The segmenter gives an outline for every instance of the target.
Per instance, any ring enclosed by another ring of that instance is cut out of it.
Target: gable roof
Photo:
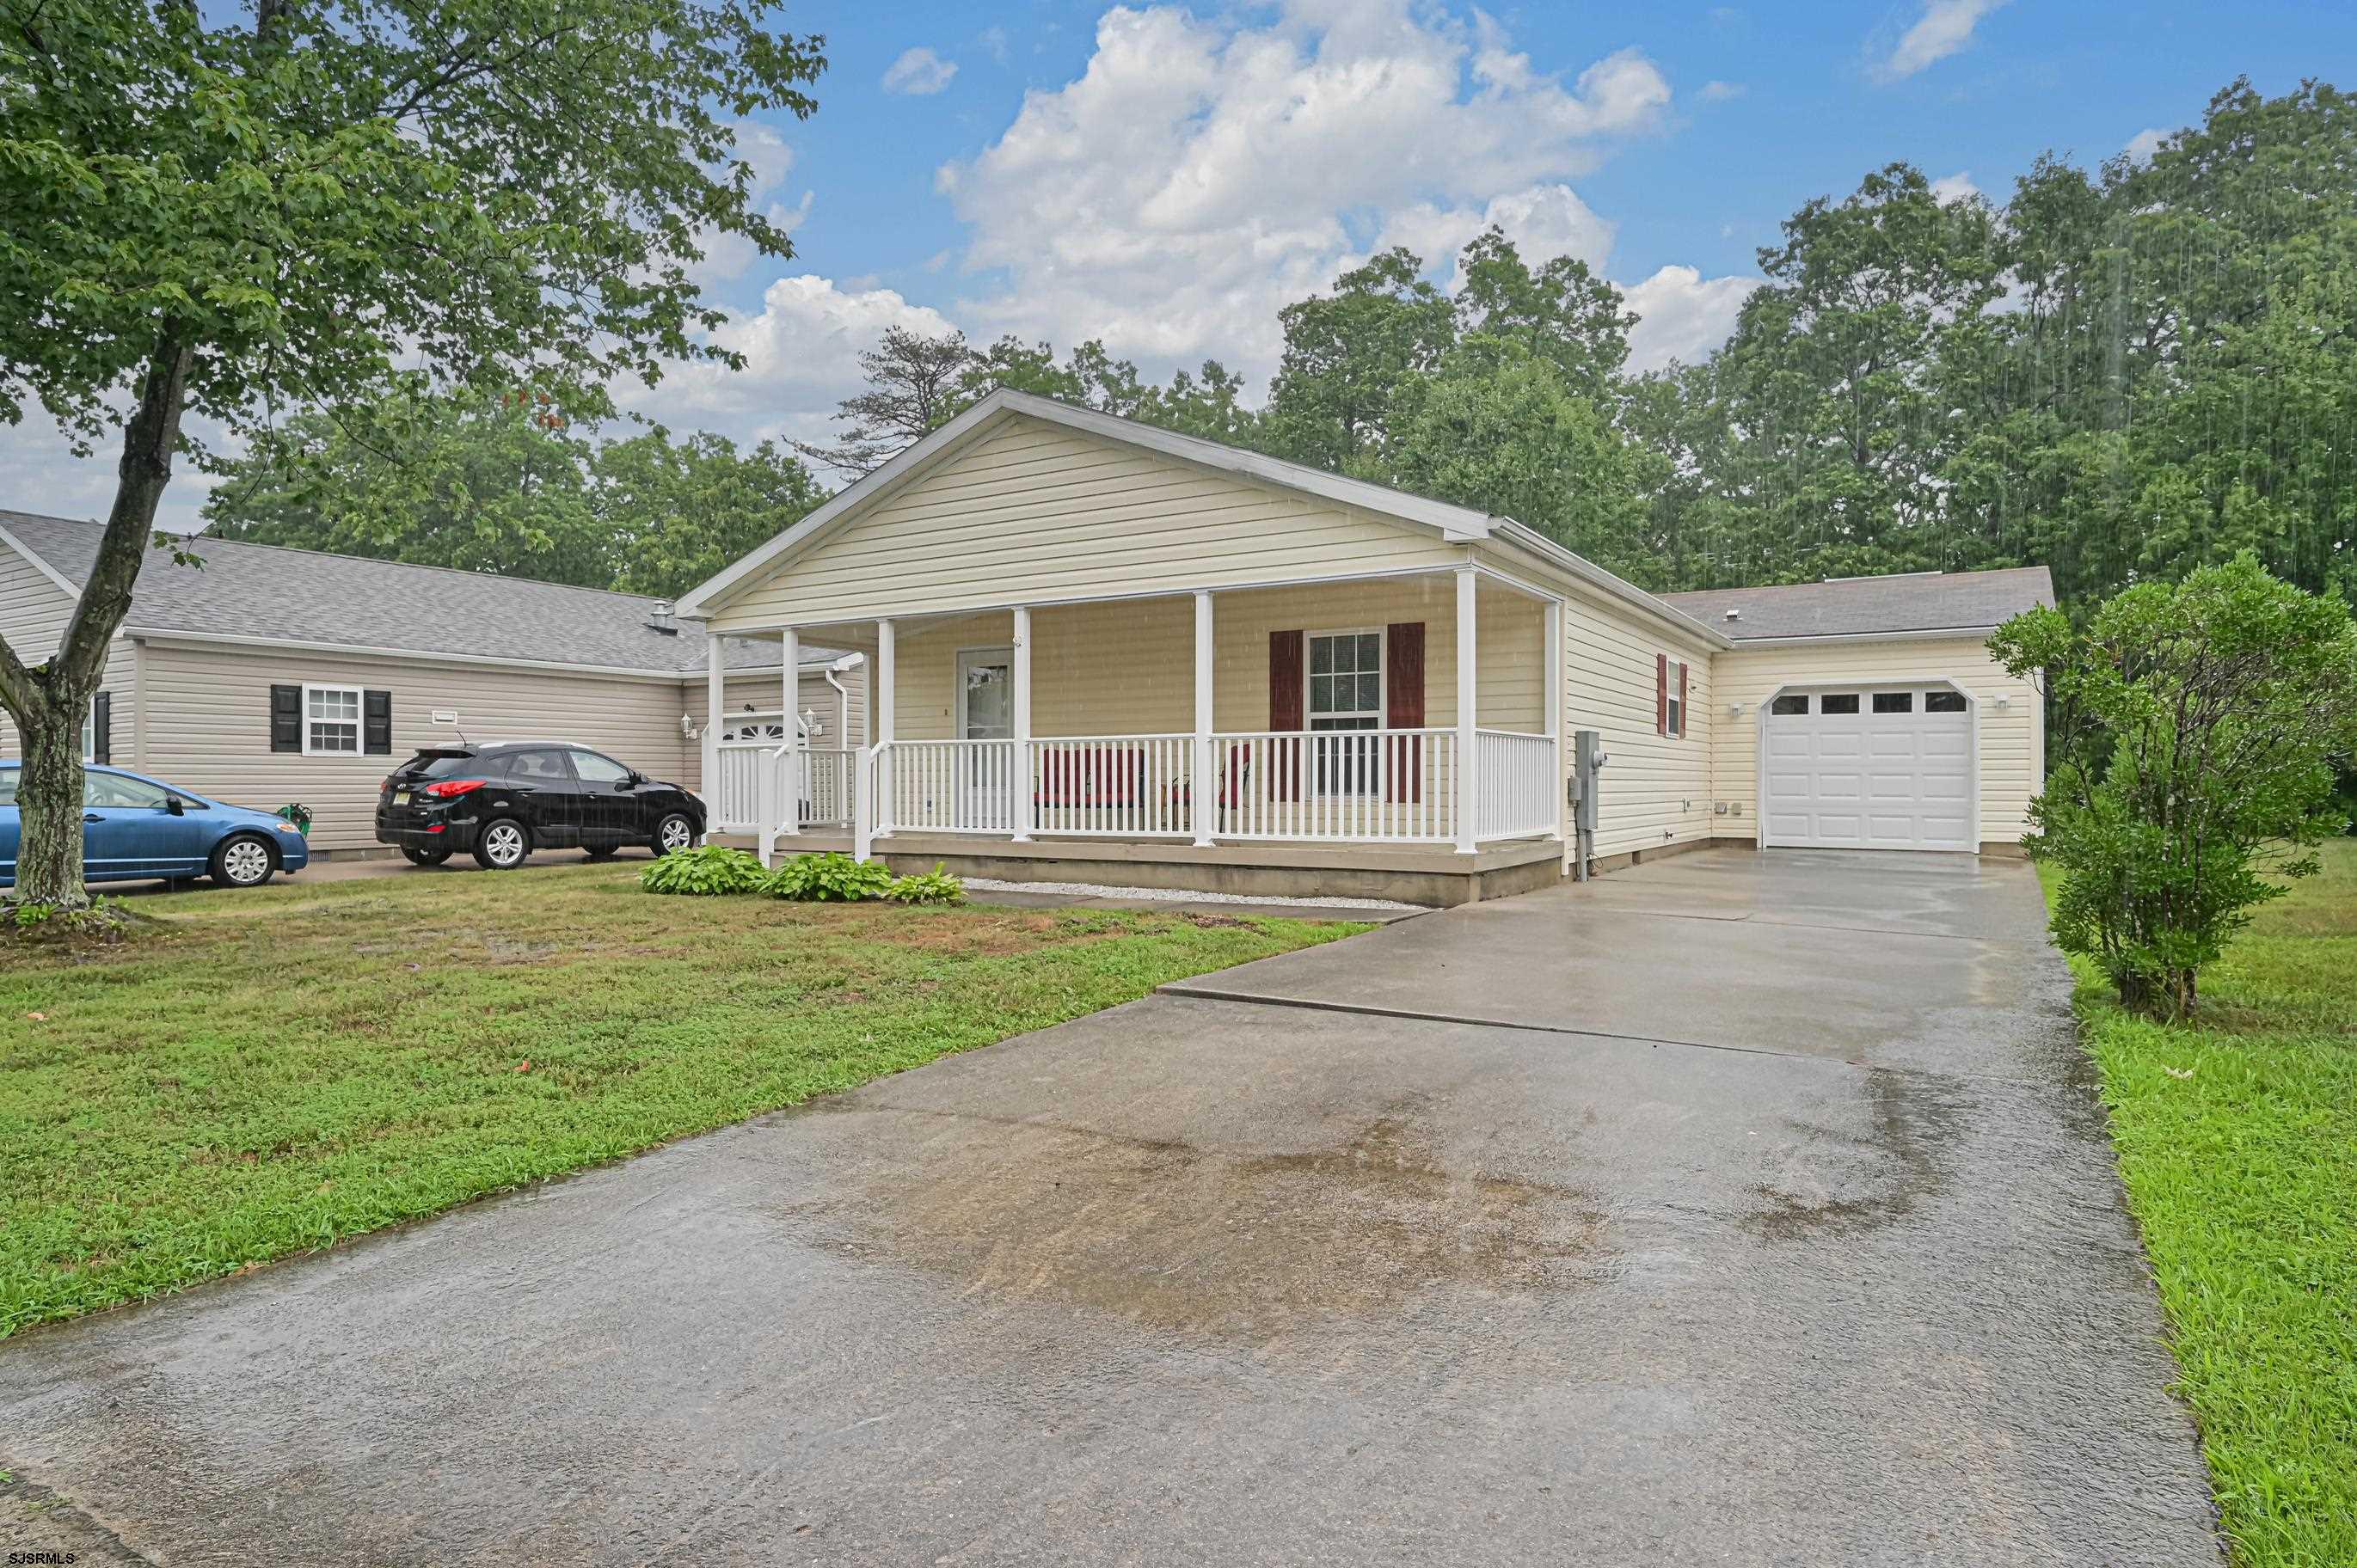
[[[685,676],[704,671],[707,636],[700,624],[681,621],[671,633],[648,624],[662,601],[652,597],[464,571],[199,536],[188,541],[202,568],[178,565],[167,549],[151,549],[143,563],[123,631],[266,643],[297,643],[388,652]],[[98,523],[0,510],[0,542],[9,542],[68,591],[79,595],[95,563],[104,529]],[[730,671],[776,668],[776,643],[734,637],[724,639],[724,664]],[[801,652],[804,668],[832,663],[840,650],[805,646]]]
[[[1333,473],[1327,470],[1004,387],[990,394],[683,596],[678,610],[683,617],[710,618],[719,602],[763,571],[819,542],[861,510],[890,495],[1015,417],[1028,417],[1202,467],[1318,499],[1458,543],[1501,538],[1542,556],[1559,569],[1653,616],[1723,644],[1710,628],[1694,626],[1686,615],[1512,520]]]
[[[1953,574],[1927,573],[1838,579],[1787,585],[1665,594],[1660,596],[1667,603],[1739,643],[1770,639],[1953,632],[1985,634],[2015,614],[2055,602],[2050,573],[2044,565]]]

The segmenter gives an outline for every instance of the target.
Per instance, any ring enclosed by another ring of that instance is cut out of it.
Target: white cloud
[[[1890,53],[1871,68],[1878,80],[1892,81],[1911,76],[1968,46],[1979,22],[2006,0],[1926,0],[1921,16],[1903,35]]]
[[[1002,66],[1007,64],[1009,56],[1008,37],[1004,27],[993,24],[978,35],[977,39],[995,62]]]
[[[949,332],[953,324],[935,309],[912,304],[893,289],[850,289],[823,276],[805,274],[778,279],[767,287],[759,312],[736,316],[713,335],[714,341],[746,357],[740,372],[712,364],[675,365],[651,392],[633,383],[616,392],[626,407],[676,428],[714,430],[744,443],[769,437],[824,438],[838,402],[864,389],[857,354],[875,346],[888,327],[901,326],[930,336]]]
[[[1641,282],[1623,288],[1629,308],[1641,317],[1630,334],[1631,371],[1659,370],[1674,360],[1693,364],[1709,356],[1731,334],[1743,302],[1764,281],[1756,277],[1727,276],[1706,279],[1692,266],[1667,264]]]
[[[1932,180],[1930,186],[1931,192],[1943,206],[1984,194],[1972,179],[1969,170],[1964,170]]]
[[[1727,102],[1742,96],[1748,90],[1743,84],[1715,80],[1706,82],[1697,95],[1701,101],[1709,102]]]
[[[909,95],[930,95],[938,93],[949,86],[958,70],[956,62],[942,59],[931,48],[920,46],[905,50],[887,70],[882,78],[882,86],[887,92]]]
[[[2158,150],[2163,142],[2173,133],[2160,128],[2147,128],[2138,133],[2126,143],[2124,151],[2130,159],[2137,163],[2148,162]]]
[[[1612,232],[1564,183],[1596,167],[1619,141],[1664,127],[1673,94],[1660,69],[1634,49],[1608,54],[1570,78],[1540,69],[1486,16],[1466,27],[1405,0],[1291,0],[1264,27],[1212,21],[1175,6],[1112,9],[1099,21],[1092,57],[1077,81],[1029,94],[1012,125],[975,158],[944,166],[936,183],[972,228],[964,268],[992,274],[990,288],[958,309],[988,335],[1006,329],[1065,345],[1093,337],[1156,369],[1212,354],[1250,374],[1265,376],[1277,357],[1279,307],[1321,288],[1375,243],[1409,242],[1435,262],[1494,220],[1534,251],[1601,259]]]

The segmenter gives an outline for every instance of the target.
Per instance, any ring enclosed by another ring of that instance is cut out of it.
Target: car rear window
[[[435,779],[466,776],[485,776],[497,771],[499,760],[479,758],[472,754],[422,756],[413,760],[406,770],[413,775]]]

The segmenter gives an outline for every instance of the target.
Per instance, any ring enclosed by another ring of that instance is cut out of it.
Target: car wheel
[[[693,820],[684,813],[675,811],[665,814],[658,823],[651,844],[658,857],[693,847],[697,833]]]
[[[421,866],[438,866],[448,860],[452,852],[447,849],[425,849],[405,845],[402,847],[402,854],[413,864]]]
[[[214,849],[209,865],[211,881],[225,887],[244,888],[261,886],[269,880],[277,867],[270,843],[257,835],[240,834],[223,841]]]
[[[510,870],[522,865],[530,853],[529,836],[522,824],[511,819],[495,819],[479,829],[473,854],[479,865],[489,870]]]

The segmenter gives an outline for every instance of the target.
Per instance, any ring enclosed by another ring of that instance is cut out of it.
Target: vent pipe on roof
[[[673,615],[672,601],[659,600],[652,605],[644,624],[653,630],[669,635],[677,635],[678,629]]]

